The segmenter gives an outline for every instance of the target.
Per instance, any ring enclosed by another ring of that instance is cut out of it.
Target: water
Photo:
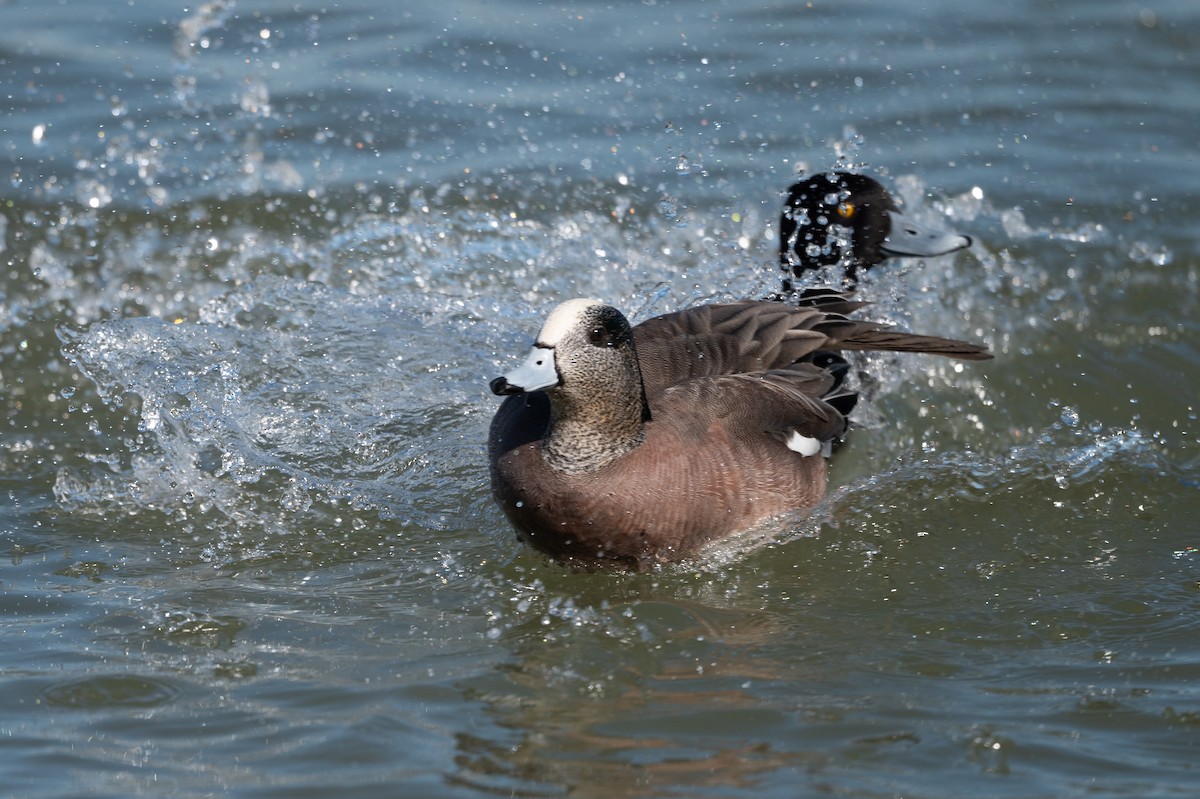
[[[1195,448],[1200,361],[1195,50],[1200,44],[1200,11],[1190,1],[778,5],[678,2],[548,5],[513,0],[405,9],[371,0],[306,7],[280,3],[63,3],[4,5],[0,73],[5,98],[0,459],[0,624],[0,796],[772,796],[946,797],[1193,796],[1200,759],[1200,461]],[[832,495],[815,516],[762,547],[647,576],[572,574],[519,547],[488,494],[483,438],[495,403],[485,383],[516,361],[547,309],[566,296],[603,296],[639,318],[700,300],[757,296],[774,287],[774,214],[793,173],[849,162],[883,175],[915,217],[974,235],[969,253],[891,265],[866,284],[874,315],[923,331],[988,341],[998,358],[981,366],[907,357],[870,360],[878,382],[834,468]]]

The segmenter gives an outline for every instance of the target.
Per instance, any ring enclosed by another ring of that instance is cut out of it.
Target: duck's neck
[[[549,428],[541,445],[546,464],[556,471],[569,474],[583,474],[599,470],[636,448],[645,439],[645,423],[650,419],[639,373],[630,391],[614,392],[609,388],[586,389],[579,387],[572,391],[561,388],[550,392],[551,412]]]

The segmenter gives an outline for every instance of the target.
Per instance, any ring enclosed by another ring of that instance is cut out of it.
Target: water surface
[[[1200,760],[1200,462],[1195,443],[1200,386],[1197,167],[1199,8],[1189,1],[841,4],[467,2],[410,9],[371,0],[330,4],[136,2],[112,7],[69,0],[0,8],[0,86],[4,87],[0,381],[0,550],[1,794],[23,797],[242,796],[1191,797]],[[828,502],[765,546],[647,575],[572,574],[519,547],[488,493],[483,439],[495,404],[486,381],[515,363],[549,307],[568,296],[601,296],[640,318],[702,300],[759,296],[776,285],[771,249],[781,192],[796,173],[841,165],[880,174],[916,218],[974,236],[970,252],[878,270],[864,287],[874,316],[919,330],[986,341],[997,357],[985,365],[896,356],[865,362],[877,381],[835,463]]]

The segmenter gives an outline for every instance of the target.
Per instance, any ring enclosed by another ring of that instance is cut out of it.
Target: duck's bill
[[[886,255],[894,257],[929,257],[943,255],[967,248],[971,245],[972,241],[970,237],[956,233],[931,230],[918,225],[897,211],[889,211],[891,227],[880,248]]]
[[[525,360],[520,366],[506,374],[491,381],[490,388],[495,395],[504,395],[524,393],[555,387],[560,382],[555,363],[555,354],[553,348],[534,346]]]

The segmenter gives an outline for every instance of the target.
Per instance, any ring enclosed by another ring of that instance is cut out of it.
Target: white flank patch
[[[571,329],[578,324],[583,313],[587,308],[597,305],[603,305],[599,300],[578,298],[563,302],[554,309],[545,322],[536,340],[537,346],[552,348],[556,346],[567,333]]]
[[[789,449],[798,453],[806,457],[818,454],[822,451],[823,447],[821,442],[815,438],[802,435],[799,431],[793,431],[786,441],[786,445]]]

